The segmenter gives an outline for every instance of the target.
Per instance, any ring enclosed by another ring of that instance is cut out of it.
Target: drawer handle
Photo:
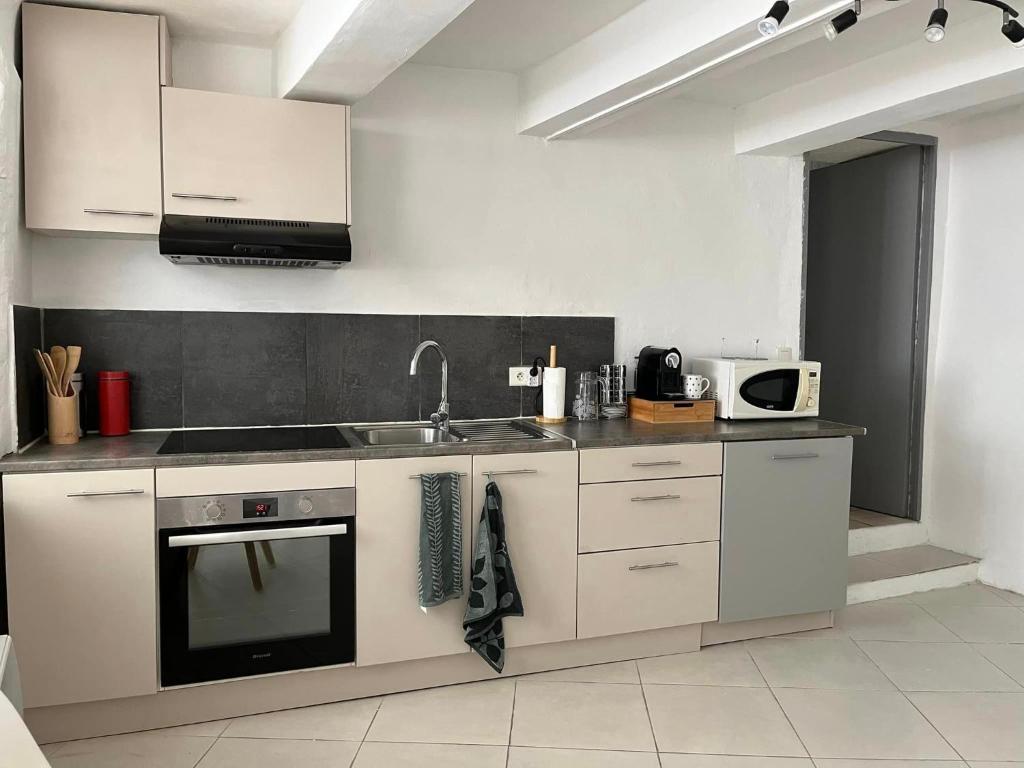
[[[666,495],[661,495],[641,497],[632,497],[630,502],[646,502],[668,500],[677,500],[681,498],[681,496],[676,494],[664,494]]]
[[[126,489],[124,490],[102,491],[82,491],[69,493],[65,494],[67,498],[81,498],[100,497],[113,496],[136,495],[141,495],[147,492],[143,489]]]
[[[679,567],[679,562],[662,562],[662,563],[638,565],[629,566],[628,571],[639,571],[672,567]]]
[[[678,460],[670,460],[666,461],[640,462],[634,462],[631,466],[639,468],[669,466],[678,466],[682,464],[682,461]]]
[[[798,460],[819,458],[819,453],[804,453],[802,454],[771,455],[772,461],[789,460]]]
[[[142,217],[153,217],[155,214],[151,212],[126,210],[108,209],[99,209],[87,208],[82,211],[89,214],[99,214],[118,215]]]
[[[515,470],[504,470],[486,471],[482,472],[483,476],[491,477],[496,476],[519,475],[530,474],[537,474],[539,470],[535,469],[519,469]]]
[[[175,198],[184,199],[209,200],[216,201],[237,202],[238,198],[235,196],[230,196],[206,194],[176,193],[171,193],[171,197]]]

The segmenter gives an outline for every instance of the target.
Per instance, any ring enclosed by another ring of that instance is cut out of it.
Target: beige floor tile
[[[856,520],[851,517],[849,521],[849,530],[855,530],[872,527],[866,523]]]
[[[780,687],[855,690],[893,690],[894,686],[850,639],[765,639],[748,642],[747,648],[770,686]]]
[[[1024,693],[912,693],[907,696],[966,760],[1013,761],[1024,761]]]
[[[906,519],[897,517],[855,507],[851,507],[850,514],[851,519],[864,523],[870,526],[881,526],[905,523],[910,522]]]
[[[1010,604],[1020,607],[1024,607],[1024,595],[1014,592],[993,587],[985,587]]]
[[[659,762],[657,753],[611,751],[579,750],[522,747],[513,746],[510,750],[508,768],[659,768]]]
[[[644,687],[659,751],[730,755],[807,756],[805,751],[771,692],[766,689],[723,687],[653,685]]]
[[[848,584],[868,582],[892,578],[898,575],[895,568],[879,561],[868,555],[857,555],[848,558]]]
[[[853,759],[819,759],[814,761],[817,768],[964,768],[968,764],[958,760],[875,760]]]
[[[978,652],[1023,686],[1024,686],[1024,644],[980,644],[972,646]]]
[[[627,661],[538,673],[526,676],[520,679],[527,680],[534,680],[568,682],[639,684],[640,680],[637,670],[636,661]]]
[[[967,643],[1024,643],[1024,611],[1011,606],[998,607],[982,606],[930,606],[927,610],[939,621]]]
[[[329,740],[360,741],[364,737],[380,703],[380,698],[371,698],[280,711],[238,718],[232,721],[221,736],[228,738],[320,739]]]
[[[940,606],[1004,606],[1009,603],[997,591],[980,584],[976,583],[952,588],[940,589],[908,595],[907,599],[923,607]]]
[[[774,692],[812,757],[892,759],[957,759],[957,755],[929,723],[900,692],[835,691],[791,689],[779,689]]]
[[[385,697],[366,737],[368,741],[500,745],[507,745],[516,683],[512,680],[496,680],[404,693]]]
[[[661,753],[661,768],[813,768],[814,765],[810,758],[713,755]]]
[[[874,559],[895,570],[897,576],[901,576],[915,574],[977,562],[976,558],[929,545],[919,545],[899,549],[873,553],[869,555]]]
[[[921,607],[904,601],[886,601],[881,601],[850,606],[837,613],[836,627],[857,640],[879,640],[921,642],[960,642],[959,638]]]
[[[216,739],[209,737],[177,736],[163,736],[146,733],[138,733],[69,742],[65,743],[55,756],[49,759],[53,768],[193,768],[214,743]]]
[[[860,641],[860,647],[902,691],[1024,691],[1016,682],[967,644],[909,643],[870,641]]]
[[[764,687],[765,683],[743,643],[733,643],[703,649],[697,652],[643,659],[638,662],[641,678],[645,684],[676,684],[750,687]]]
[[[57,754],[57,753],[64,745],[63,742],[39,745],[40,749],[46,757],[51,757]]]
[[[972,768],[1020,768],[1024,766],[1024,762],[1020,762],[1016,761],[1012,762],[1000,761],[972,761],[967,764]]]
[[[511,743],[517,746],[553,747],[631,751],[654,751],[655,747],[641,687],[606,684],[578,684],[522,680],[518,683]]]
[[[359,748],[358,742],[301,740],[255,739],[235,739],[219,739],[196,768],[349,768]]]
[[[152,734],[163,735],[205,736],[216,737],[221,736],[231,722],[231,720],[218,720],[214,721],[204,722],[153,730],[147,732]]]
[[[352,768],[424,768],[424,766],[445,766],[445,768],[505,768],[507,748],[503,746],[440,744],[363,742]]]

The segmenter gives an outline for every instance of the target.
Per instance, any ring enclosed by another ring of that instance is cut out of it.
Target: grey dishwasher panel
[[[731,622],[838,609],[846,604],[849,512],[852,454],[852,437],[823,439],[726,443],[723,484],[720,591],[720,622]]]

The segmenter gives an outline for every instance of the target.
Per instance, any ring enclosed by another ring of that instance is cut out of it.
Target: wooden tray
[[[629,402],[629,415],[631,419],[655,424],[705,422],[714,421],[716,408],[715,400],[650,401],[634,397],[630,397]]]

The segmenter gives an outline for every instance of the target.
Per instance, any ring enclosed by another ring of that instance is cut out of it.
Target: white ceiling
[[[75,0],[74,5],[108,10],[159,14],[167,17],[169,29],[172,36],[269,47],[292,19],[303,0],[85,0],[81,2]],[[38,0],[55,4],[68,4],[51,0]]]
[[[597,30],[640,3],[643,0],[476,0],[459,17],[412,57],[411,62],[436,66],[520,72],[547,59]]]

